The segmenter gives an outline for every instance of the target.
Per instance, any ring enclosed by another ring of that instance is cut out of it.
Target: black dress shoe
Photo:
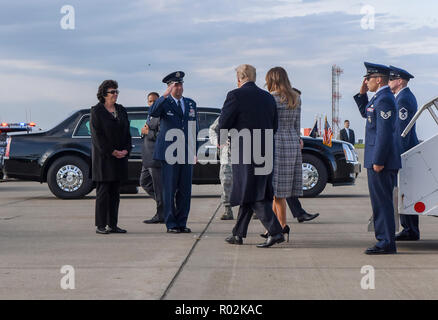
[[[167,228],[167,233],[173,233],[178,234],[176,233],[181,233],[180,229],[178,228],[169,228],[168,230]]]
[[[368,255],[374,255],[391,254],[395,254],[396,252],[396,250],[391,250],[380,248],[376,246],[375,246],[368,248],[364,253]]]
[[[284,237],[282,233],[279,234],[270,236],[269,235],[265,243],[259,244],[258,243],[257,247],[262,248],[267,248],[277,243],[280,243],[285,241]]]
[[[99,234],[109,234],[108,230],[104,227],[105,228],[96,228],[96,233]]]
[[[150,219],[148,220],[144,220],[143,223],[148,224],[157,224],[164,223],[164,219],[161,219],[157,216],[159,215],[155,215]]]
[[[314,219],[319,216],[319,213],[311,214],[305,213],[305,214],[297,218],[298,222],[300,223],[313,220]]]
[[[230,244],[242,245],[243,243],[243,239],[241,237],[237,236],[230,236],[228,237],[224,240]]]
[[[415,241],[419,240],[419,237],[408,234],[410,233],[404,232],[402,231],[395,236],[395,240],[398,241]]]
[[[220,219],[223,220],[232,220],[234,219],[232,210],[230,209],[232,208],[227,208],[224,213],[221,217]]]
[[[116,226],[116,227],[113,228],[109,227],[108,230],[109,233],[127,233],[127,231]]]
[[[181,227],[180,230],[181,233],[191,233],[191,229],[186,227]]]

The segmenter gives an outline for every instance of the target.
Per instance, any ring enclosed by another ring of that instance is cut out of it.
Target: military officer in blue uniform
[[[400,154],[404,153],[419,143],[416,133],[415,123],[409,132],[406,137],[402,138],[401,135],[404,130],[411,120],[417,111],[417,101],[414,95],[408,87],[408,82],[415,77],[405,70],[390,65],[390,72],[389,85],[395,96],[396,104],[396,133],[401,143]],[[400,215],[400,220],[403,230],[396,235],[396,241],[412,241],[419,240],[420,236],[419,225],[419,215]]]
[[[396,253],[395,234],[395,225],[393,201],[393,190],[396,184],[397,171],[401,166],[399,147],[399,140],[395,135],[396,117],[395,99],[388,85],[390,70],[387,66],[365,62],[367,73],[364,78],[360,92],[354,98],[362,115],[366,120],[365,153],[364,166],[367,170],[369,191],[372,205],[375,234],[377,241],[376,245],[367,249],[365,254],[391,254]],[[370,101],[367,95],[368,91],[376,93]]]
[[[196,161],[196,140],[198,128],[197,121],[197,108],[194,100],[182,96],[183,92],[183,78],[185,74],[181,71],[177,71],[166,76],[162,80],[168,87],[162,96],[156,100],[150,108],[149,115],[160,118],[160,129],[154,151],[154,159],[162,162],[163,201],[165,221],[168,233],[190,233],[191,231],[187,226],[187,221],[190,209],[192,181],[193,165]]]

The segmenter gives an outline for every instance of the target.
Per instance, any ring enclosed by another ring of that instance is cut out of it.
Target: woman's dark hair
[[[159,97],[159,94],[156,92],[151,92],[146,96],[148,97],[152,95],[156,95],[154,96]]]
[[[117,81],[113,80],[106,80],[102,82],[98,89],[97,96],[98,100],[102,103],[106,102],[104,97],[107,95],[108,88],[109,89],[111,88],[118,89],[118,85]]]

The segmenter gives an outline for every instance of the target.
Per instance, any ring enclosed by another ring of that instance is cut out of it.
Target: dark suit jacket
[[[144,136],[142,135],[143,142],[142,149],[142,157],[143,167],[148,168],[161,168],[161,162],[153,159],[153,155],[154,153],[157,136],[159,131],[160,124],[160,120],[161,119],[149,116],[146,122],[149,128],[148,134]]]
[[[129,122],[126,110],[122,105],[117,104],[115,105],[118,115],[117,119],[108,111],[102,103],[98,103],[97,105],[91,108],[91,114],[90,123],[92,146],[92,180],[101,182],[106,181],[120,181],[128,179],[128,155],[122,159],[118,159],[111,154],[115,150],[126,150],[130,153],[132,146]]]
[[[345,128],[343,128],[340,132],[340,139],[344,141],[348,142],[354,145],[355,143],[355,135],[353,130],[351,129],[349,129],[349,138],[348,136]]]
[[[261,155],[268,154],[273,157],[274,149],[268,150],[265,145],[265,132],[263,129],[272,129],[274,134],[278,127],[277,111],[276,104],[274,97],[266,91],[258,88],[254,82],[247,82],[242,87],[229,92],[221,112],[219,120],[219,129],[237,129],[237,131],[244,129],[249,129],[251,133],[251,142],[253,142],[254,135],[252,134],[254,129],[262,129]],[[255,175],[255,169],[264,165],[254,163],[254,153],[251,145],[250,148],[250,164],[243,164],[243,158],[244,148],[242,139],[239,139],[239,164],[232,164],[233,178],[233,183],[231,197],[230,201],[232,206],[259,201],[273,200],[272,171],[268,174],[264,175]],[[233,157],[235,138],[232,133],[231,137],[232,145],[232,159]],[[272,147],[273,145],[273,134],[272,136]]]
[[[197,117],[197,110],[196,103],[191,99],[183,97],[184,101],[185,109],[184,115],[180,107],[179,108],[170,94],[166,99],[163,95],[156,100],[149,110],[149,115],[155,117],[160,118],[160,130],[158,134],[154,152],[154,160],[165,160],[165,155],[167,148],[175,142],[177,138],[175,138],[171,141],[166,141],[165,139],[167,131],[174,129],[180,129],[184,133],[185,145],[185,164],[188,160],[189,147],[194,149],[194,155],[196,155],[197,135],[198,130]],[[194,133],[194,141],[189,140],[189,132],[193,138]],[[177,156],[177,150],[175,150],[174,155]],[[193,162],[192,158],[190,163]],[[190,144],[192,142],[194,146]]]

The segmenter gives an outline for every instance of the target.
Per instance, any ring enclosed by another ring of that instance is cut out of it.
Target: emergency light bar
[[[37,125],[36,124],[32,122],[28,123],[20,122],[22,123],[10,123],[2,122],[4,123],[0,123],[0,133],[7,132],[27,131],[29,131],[31,127],[35,127]]]

